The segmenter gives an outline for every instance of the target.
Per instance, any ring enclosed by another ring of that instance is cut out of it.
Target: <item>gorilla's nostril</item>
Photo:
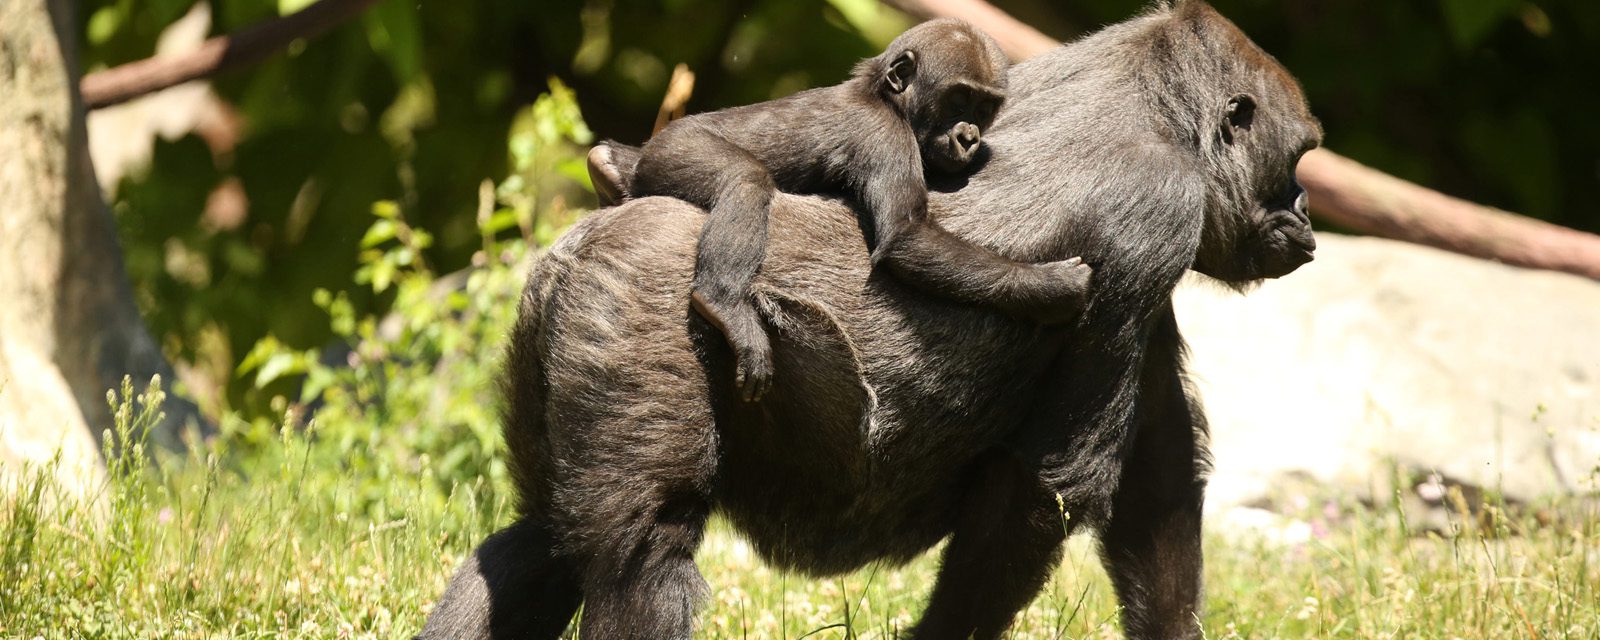
[[[963,149],[969,149],[976,145],[979,140],[979,136],[977,128],[969,124],[957,125],[955,132],[955,137],[957,141]]]

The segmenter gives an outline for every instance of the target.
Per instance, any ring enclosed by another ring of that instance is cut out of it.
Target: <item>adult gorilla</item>
[[[704,584],[692,561],[709,512],[723,511],[769,563],[817,575],[849,571],[875,560],[906,561],[949,536],[940,574],[914,638],[996,638],[1040,588],[1057,561],[1066,530],[1086,525],[1098,532],[1130,638],[1197,638],[1204,422],[1182,381],[1182,350],[1169,295],[1188,268],[1236,285],[1288,273],[1311,257],[1313,242],[1293,166],[1321,137],[1294,79],[1231,24],[1199,1],[1153,11],[1014,68],[1011,99],[991,133],[992,158],[964,184],[931,197],[933,216],[954,233],[1015,259],[1044,262],[1080,255],[1097,268],[1088,312],[1076,327],[1043,327],[925,296],[872,269],[854,211],[837,199],[781,195],[772,205],[770,253],[757,280],[758,301],[772,321],[780,385],[759,404],[738,399],[725,341],[689,310],[688,294],[702,212],[675,200],[649,198],[597,213],[575,226],[535,267],[522,302],[506,371],[507,437],[521,503],[519,521],[487,540],[452,580],[423,636],[556,638],[582,602],[585,638],[688,638]]]

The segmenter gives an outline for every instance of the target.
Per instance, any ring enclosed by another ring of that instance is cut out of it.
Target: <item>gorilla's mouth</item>
[[[1282,233],[1284,243],[1280,250],[1272,253],[1266,261],[1264,276],[1268,278],[1278,278],[1289,274],[1306,264],[1314,260],[1315,242],[1308,232],[1304,236]]]
[[[964,144],[957,134],[953,131],[932,137],[928,144],[927,162],[940,172],[951,173],[960,172],[972,163],[982,143],[974,141],[970,144]]]
[[[1315,253],[1316,245],[1314,234],[1308,229],[1302,234],[1285,233],[1285,237],[1292,246],[1292,248],[1299,250],[1306,255],[1309,261],[1310,257]]]

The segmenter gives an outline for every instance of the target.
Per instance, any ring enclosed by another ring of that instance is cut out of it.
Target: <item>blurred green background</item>
[[[212,83],[224,115],[194,132],[157,140],[148,166],[131,167],[110,194],[142,311],[171,358],[181,363],[211,411],[267,412],[270,387],[234,374],[261,338],[275,336],[277,346],[336,353],[342,340],[325,310],[333,299],[361,314],[384,314],[397,290],[376,284],[401,261],[442,275],[485,260],[497,229],[518,227],[537,244],[545,242],[593,203],[579,160],[582,144],[603,137],[637,144],[649,133],[674,66],[682,62],[697,74],[690,112],[767,99],[842,79],[856,60],[874,54],[911,21],[872,0],[383,0],[358,20],[253,67],[224,74]],[[1594,117],[1600,64],[1600,4],[1589,0],[1298,0],[1218,0],[1213,3],[1300,78],[1327,130],[1327,147],[1390,173],[1465,198],[1578,228],[1600,232],[1600,214],[1588,198],[1600,184],[1600,121]],[[85,71],[151,56],[162,31],[194,8],[194,0],[83,0],[80,9]],[[1000,0],[994,3],[1056,38],[1068,39],[1138,12],[1138,0]],[[212,0],[210,32],[217,35],[300,9],[311,0]],[[585,122],[550,131],[551,113],[535,118],[531,105],[553,85],[571,87]],[[415,229],[422,238],[402,239],[402,251],[376,254],[375,220],[404,220],[377,234]],[[515,214],[501,225],[484,218],[504,208]]]

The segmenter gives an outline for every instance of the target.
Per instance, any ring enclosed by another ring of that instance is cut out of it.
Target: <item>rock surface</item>
[[[1596,491],[1596,468],[1600,463],[1600,283],[1571,275],[1515,268],[1400,242],[1319,233],[1317,259],[1295,273],[1242,296],[1197,278],[1182,286],[1176,300],[1178,318],[1192,351],[1190,372],[1210,417],[1215,468],[1207,500],[1215,508],[1263,502],[1278,486],[1313,480],[1338,492],[1387,499],[1396,467],[1500,491],[1513,500]]]

